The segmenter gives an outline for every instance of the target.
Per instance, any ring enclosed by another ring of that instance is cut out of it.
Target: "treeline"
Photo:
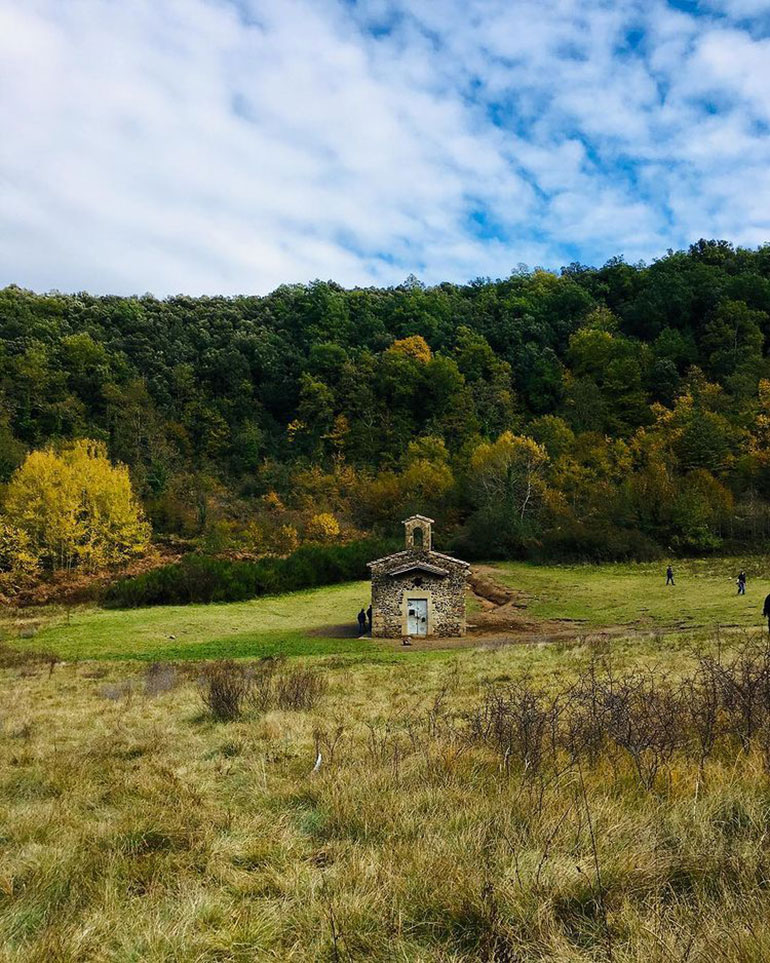
[[[644,267],[614,259],[599,269],[573,264],[558,273],[521,269],[505,279],[425,287],[413,279],[395,288],[345,290],[330,281],[281,288],[264,297],[154,299],[32,293],[12,286],[0,291],[0,483],[8,481],[29,451],[79,437],[105,443],[111,459],[125,463],[156,535],[187,539],[208,552],[286,555],[305,541],[337,542],[371,531],[391,535],[406,512],[417,510],[440,518],[442,545],[472,555],[539,555],[600,558],[651,557],[663,551],[704,551],[760,541],[770,535],[770,245],[747,251],[721,241],[704,241]]]

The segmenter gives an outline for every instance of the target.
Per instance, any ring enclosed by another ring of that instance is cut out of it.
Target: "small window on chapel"
[[[422,528],[415,528],[412,535],[414,548],[419,549],[423,549],[424,539],[424,534]]]

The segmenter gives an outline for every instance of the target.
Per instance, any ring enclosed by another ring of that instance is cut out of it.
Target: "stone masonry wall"
[[[372,634],[376,637],[397,638],[407,634],[405,600],[407,596],[427,598],[428,602],[428,634],[435,636],[456,636],[465,634],[465,610],[466,566],[440,558],[431,557],[429,552],[420,553],[413,551],[409,553],[409,561],[421,559],[448,570],[448,575],[441,577],[424,572],[413,572],[397,576],[389,576],[388,571],[403,564],[408,559],[402,558],[389,564],[387,560],[372,565],[372,601],[373,617]]]

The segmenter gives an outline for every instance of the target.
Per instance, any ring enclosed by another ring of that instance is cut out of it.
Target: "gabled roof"
[[[400,551],[368,562],[367,566],[371,568],[374,565],[396,561],[402,559],[411,566],[419,564],[431,564],[435,562],[445,561],[468,568],[470,563],[436,551],[420,552],[413,550],[402,550]]]
[[[470,568],[470,563],[449,555],[435,551],[431,551],[429,554],[438,558],[444,559]]]
[[[398,576],[413,571],[422,571],[439,576],[445,576],[449,574],[447,570],[424,561],[416,560],[393,569],[387,573],[390,576]]]
[[[426,516],[418,514],[410,516],[401,523],[405,524],[410,521],[418,520],[432,524],[434,524],[435,520]]]

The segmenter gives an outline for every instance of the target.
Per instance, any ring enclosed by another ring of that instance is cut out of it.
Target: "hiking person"
[[[737,582],[739,595],[745,595],[746,583],[746,574],[742,569],[738,576]]]
[[[768,630],[770,633],[770,593],[765,599],[763,611],[763,616],[768,619]]]
[[[358,619],[359,635],[364,635],[366,632],[366,613],[363,607],[358,614]]]
[[[674,578],[674,574],[673,569],[671,565],[668,565],[666,573],[666,585],[675,585]]]
[[[372,607],[371,603],[366,611],[367,622],[368,624],[368,631],[371,635],[372,629]]]

